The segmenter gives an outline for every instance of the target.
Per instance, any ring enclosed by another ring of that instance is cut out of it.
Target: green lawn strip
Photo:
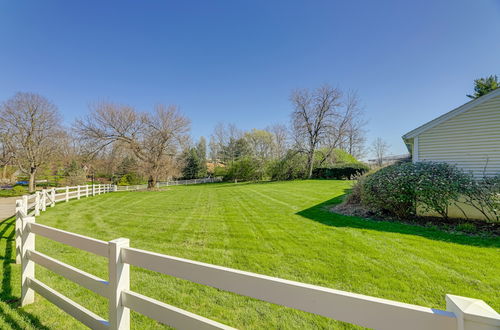
[[[449,293],[483,299],[495,309],[500,311],[500,298],[496,293],[500,291],[500,243],[498,239],[473,237],[405,224],[376,221],[330,213],[325,206],[337,203],[351,184],[345,181],[312,180],[274,183],[211,184],[173,187],[157,192],[120,192],[59,204],[36,218],[38,222],[107,241],[120,237],[128,237],[133,247],[214,264],[373,296],[444,309],[444,294]],[[349,325],[322,317],[263,302],[141,269],[132,267],[131,286],[133,290],[195,313],[238,328],[355,328]],[[107,277],[107,260],[39,237],[36,242],[37,250],[103,278]],[[36,277],[99,315],[107,317],[106,300],[38,266]],[[28,315],[50,329],[82,327],[78,323],[38,296],[37,302],[22,309],[11,307],[11,312],[30,323]],[[132,323],[135,329],[164,327],[153,321],[133,312]],[[19,297],[18,266],[12,265],[9,296]],[[5,251],[4,233],[1,248]],[[2,301],[6,304],[7,295],[2,295]]]

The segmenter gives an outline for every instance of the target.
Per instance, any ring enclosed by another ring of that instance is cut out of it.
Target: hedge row
[[[369,171],[369,167],[367,165],[360,163],[353,163],[349,164],[340,164],[325,168],[315,168],[313,171],[313,178],[322,179],[353,179]]]

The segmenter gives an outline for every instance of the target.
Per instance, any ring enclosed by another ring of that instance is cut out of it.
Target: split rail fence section
[[[119,238],[108,242],[84,236],[36,223],[34,218],[49,205],[54,206],[56,202],[115,191],[115,187],[108,185],[97,185],[94,190],[89,190],[89,186],[57,188],[39,193],[32,197],[24,197],[16,202],[16,245],[22,268],[21,284],[22,288],[21,306],[34,303],[35,291],[84,324],[93,329],[130,329],[130,309],[162,323],[180,329],[233,329],[228,326],[137,293],[130,290],[130,269],[131,265],[242,295],[362,326],[377,329],[473,330],[500,329],[500,315],[481,300],[451,295],[446,295],[446,311],[383,299],[232,269],[129,247],[129,239]],[[107,258],[109,279],[102,279],[37,251],[34,244],[37,235]],[[109,321],[103,318],[58,292],[35,278],[35,264],[42,266],[108,299],[109,303]]]

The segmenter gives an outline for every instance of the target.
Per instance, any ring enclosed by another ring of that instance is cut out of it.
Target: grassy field
[[[161,192],[125,192],[108,194],[61,204],[37,217],[37,222],[104,240],[126,237],[131,239],[131,246],[171,255],[298,281],[431,307],[445,309],[444,295],[448,293],[483,299],[495,309],[500,311],[500,240],[445,233],[434,229],[396,223],[380,222],[330,213],[326,207],[339,202],[351,183],[343,181],[297,181],[293,182],[250,184],[215,184],[173,187]],[[132,267],[131,286],[133,290],[198,314],[238,328],[297,328],[354,328],[352,326],[310,314],[278,306]],[[19,296],[19,267],[13,263],[13,227],[11,219],[1,225],[0,254],[3,258],[0,312],[0,328],[26,329],[31,327],[41,329],[84,328],[80,324],[37,295],[36,303],[21,309],[14,307]],[[103,278],[108,277],[105,259],[38,237],[36,249]],[[36,277],[98,314],[107,317],[107,307],[104,299],[38,266]],[[155,322],[132,312],[132,324],[135,329],[164,328]]]

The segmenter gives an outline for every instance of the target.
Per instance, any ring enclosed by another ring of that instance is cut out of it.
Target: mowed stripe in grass
[[[131,246],[208,263],[359,293],[437,308],[445,308],[444,295],[449,293],[483,299],[495,309],[500,310],[500,252],[498,239],[472,237],[404,224],[380,222],[359,218],[342,216],[329,212],[325,206],[339,202],[351,182],[343,181],[295,181],[289,182],[245,184],[214,184],[172,187],[160,192],[128,192],[108,194],[57,205],[37,218],[38,222],[104,240],[126,237],[131,239]],[[132,267],[131,284],[133,290],[198,314],[238,328],[353,328],[353,326],[321,317],[244,297]],[[36,249],[103,278],[107,277],[106,260],[38,237]],[[104,299],[37,266],[37,277],[93,311],[107,318],[107,305]],[[47,328],[77,328],[82,326],[38,296],[37,302],[25,308],[26,313],[39,318]],[[163,328],[160,324],[134,313],[132,322],[134,329]]]

